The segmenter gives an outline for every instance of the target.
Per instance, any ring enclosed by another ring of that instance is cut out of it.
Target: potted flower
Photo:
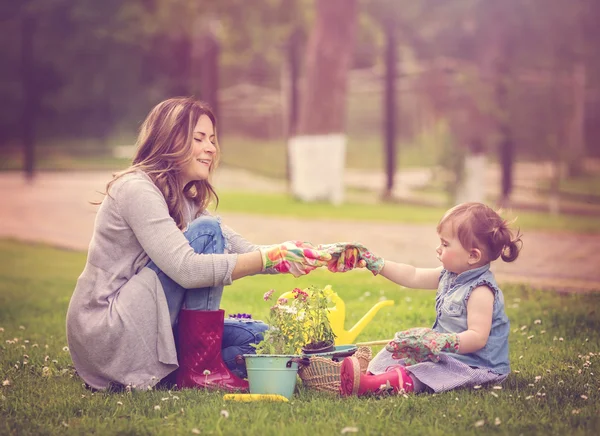
[[[315,348],[325,345],[332,347],[335,336],[331,328],[327,315],[328,297],[332,292],[330,286],[324,289],[310,288],[302,290],[297,288],[281,297],[276,302],[270,309],[268,319],[269,328],[264,332],[262,341],[255,345],[256,355],[244,355],[247,370],[251,393],[270,394],[278,394],[291,399],[296,383],[296,375],[300,365],[307,365],[309,361],[302,358],[303,346],[314,352]],[[265,301],[270,301],[275,290],[271,290],[264,295]]]
[[[297,288],[292,291],[294,302],[302,316],[305,333],[305,343],[302,348],[303,354],[312,354],[329,352],[335,349],[334,341],[336,337],[331,326],[328,314],[333,292],[328,284],[325,288],[319,288],[313,287],[303,290]]]

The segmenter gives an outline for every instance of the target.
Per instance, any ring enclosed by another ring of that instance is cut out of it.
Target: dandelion
[[[564,342],[564,338],[563,337],[559,337],[559,339],[558,340],[562,342],[563,340]]]
[[[519,359],[521,359],[525,356],[521,355],[520,354]]]
[[[63,421],[62,422],[61,424],[65,427],[69,427],[69,424],[67,422]]]
[[[206,368],[203,372],[203,375],[207,376],[211,374],[211,371],[207,369]]]
[[[229,412],[226,410],[221,410],[220,412],[220,416],[226,419],[229,418]]]
[[[191,431],[192,434],[200,434],[200,430],[196,428],[193,428]]]
[[[69,350],[68,346],[66,346],[62,348],[63,351],[68,352]]]
[[[541,329],[540,334],[545,334],[546,332],[546,330],[542,330]]]
[[[528,328],[528,326],[526,325],[524,325],[520,327],[521,332],[522,331]]]
[[[10,386],[11,384],[10,380],[6,379],[5,379],[2,384],[4,386]]]
[[[124,404],[120,401],[119,400],[116,404],[121,406]]]
[[[581,395],[580,397],[585,400],[589,399],[588,398],[586,395]]]
[[[494,392],[490,392],[490,394],[496,398],[500,397],[497,395],[499,394],[497,394]]]
[[[497,386],[493,386],[492,389],[497,390],[501,390],[503,389],[502,386],[496,385]]]
[[[161,409],[160,405],[155,405],[154,408],[154,410],[158,410],[157,411]]]
[[[167,397],[163,397],[162,399],[161,397],[161,401],[167,401],[171,398]]]
[[[531,335],[526,338],[529,340],[535,337],[535,335]]]
[[[536,319],[534,322],[534,324],[540,324],[543,322],[539,319]]]
[[[345,427],[341,429],[341,434],[352,433],[356,433],[360,430],[356,427]]]
[[[0,327],[0,333],[3,332],[4,332],[4,328],[2,327]]]
[[[528,395],[530,396],[525,397],[525,400],[529,400],[533,398],[533,395]]]
[[[481,388],[483,386],[479,385],[477,385],[472,388],[476,390]]]
[[[580,410],[578,409],[573,409],[571,413],[574,415],[579,414],[580,412]]]
[[[21,330],[25,330],[25,327],[22,325],[20,325],[19,328]]]
[[[500,421],[499,417],[496,417],[494,423],[497,426],[501,424],[501,419]]]
[[[481,427],[485,425],[485,420],[479,420],[474,423],[474,427]]]

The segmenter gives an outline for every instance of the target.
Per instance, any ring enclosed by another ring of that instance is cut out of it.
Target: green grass
[[[435,395],[428,394],[404,397],[342,399],[304,389],[301,385],[290,403],[231,403],[223,401],[222,393],[191,390],[171,391],[158,390],[125,394],[92,393],[83,387],[72,366],[65,340],[65,316],[72,290],[85,262],[85,254],[0,240],[0,329],[0,380],[10,380],[10,386],[0,386],[0,434],[19,435],[36,434],[192,434],[194,428],[204,434],[259,434],[270,435],[339,434],[346,427],[357,427],[360,434],[469,435],[488,434],[593,435],[600,429],[600,389],[598,361],[600,349],[600,295],[568,295],[532,290],[523,286],[504,286],[508,314],[511,321],[510,354],[513,371],[501,389],[461,390]],[[347,304],[346,326],[350,327],[380,298],[394,299],[396,305],[381,310],[358,338],[359,341],[389,338],[396,330],[431,324],[434,318],[434,292],[403,289],[364,271],[333,275],[325,271],[316,271],[298,280],[287,276],[256,276],[243,279],[226,288],[222,306],[228,313],[251,312],[257,318],[265,317],[269,306],[260,298],[266,290],[274,288],[278,294],[299,286],[331,284]],[[223,409],[230,413],[228,418],[220,416]],[[474,427],[479,420],[486,422],[482,427]]]
[[[398,203],[381,203],[369,204],[348,202],[338,206],[325,203],[305,203],[297,200],[285,194],[269,194],[225,191],[219,193],[220,202],[217,211],[250,214],[293,217],[300,218],[371,221],[435,225],[447,208],[428,206],[423,206]],[[584,233],[600,233],[600,220],[594,216],[570,215],[553,215],[548,213],[513,210],[507,210],[504,215],[506,219],[517,218],[515,226],[519,227],[524,233],[530,230],[565,231]]]

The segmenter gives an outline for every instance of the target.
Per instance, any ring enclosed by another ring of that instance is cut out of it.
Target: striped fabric
[[[424,385],[423,389],[430,388],[434,393],[443,392],[463,387],[470,387],[487,384],[499,384],[506,379],[507,375],[500,375],[486,368],[477,368],[471,367],[446,354],[440,354],[440,362],[424,362],[406,367],[406,370],[412,377],[417,379],[415,385],[415,393],[419,390],[420,385],[419,381]],[[404,365],[403,360],[396,360],[391,357],[391,353],[383,349],[377,354],[369,364],[368,371],[374,374],[379,374],[385,372],[388,367],[399,364]]]

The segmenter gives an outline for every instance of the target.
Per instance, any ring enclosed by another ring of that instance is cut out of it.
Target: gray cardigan
[[[226,226],[222,225],[226,246],[225,254],[196,254],[169,214],[164,196],[145,173],[138,171],[119,178],[113,185],[98,210],[85,268],[78,280],[68,308],[66,326],[68,345],[75,368],[89,386],[99,389],[106,388],[111,381],[139,389],[148,389],[178,367],[177,356],[166,299],[160,282],[155,272],[145,266],[151,258],[169,277],[187,289],[232,284],[231,275],[237,261],[237,254],[258,250],[259,246],[250,243]],[[195,217],[195,211],[190,202],[187,219],[188,224]]]

